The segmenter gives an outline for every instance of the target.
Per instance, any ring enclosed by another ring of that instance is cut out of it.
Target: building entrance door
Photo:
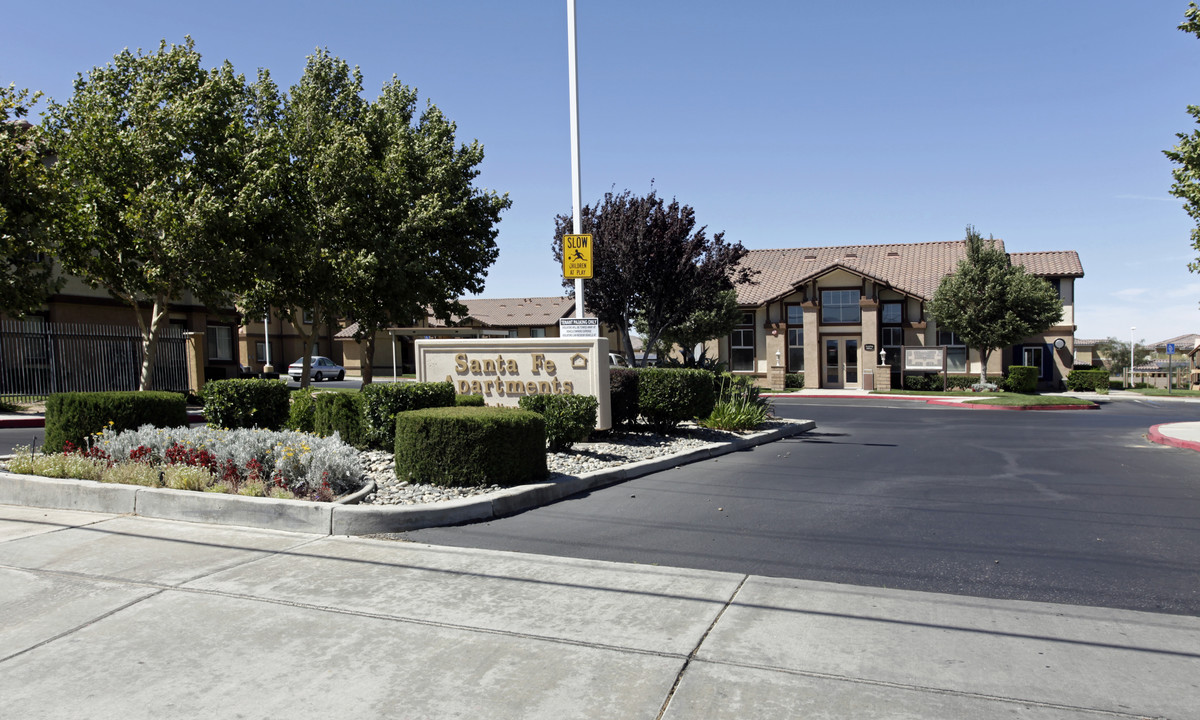
[[[859,338],[842,337],[844,338],[827,337],[823,339],[825,344],[824,361],[824,375],[822,387],[834,389],[839,388],[856,388],[860,386],[859,369]]]

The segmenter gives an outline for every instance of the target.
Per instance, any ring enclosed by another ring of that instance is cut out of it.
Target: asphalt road
[[[779,400],[779,415],[817,420],[818,429],[805,435],[642,478],[498,521],[417,531],[391,537],[411,541],[617,561],[676,566],[967,595],[1113,607],[1200,616],[1200,453],[1152,444],[1143,438],[1148,426],[1162,422],[1200,420],[1200,405],[1113,400],[1097,411],[1023,412],[965,410],[902,401]]]

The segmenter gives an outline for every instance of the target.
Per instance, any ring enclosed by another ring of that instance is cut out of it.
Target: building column
[[[815,299],[802,303],[804,322],[804,388],[816,389],[822,387],[822,360],[819,329],[819,304]]]
[[[205,381],[204,364],[207,357],[206,352],[206,331],[185,331],[187,364],[188,370],[188,387],[198,395],[202,389]]]

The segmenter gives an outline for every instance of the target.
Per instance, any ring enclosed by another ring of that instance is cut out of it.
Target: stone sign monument
[[[415,342],[417,378],[423,382],[450,381],[458,394],[481,394],[488,405],[517,407],[520,397],[537,394],[568,394],[590,395],[598,399],[597,430],[611,428],[608,338],[539,338],[420,340]]]

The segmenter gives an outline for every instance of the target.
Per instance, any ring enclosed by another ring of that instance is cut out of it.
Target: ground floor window
[[[231,326],[207,326],[208,360],[229,361],[233,359],[233,335]]]
[[[256,361],[260,363],[266,363],[266,345],[265,341],[256,341]]]
[[[799,328],[788,328],[787,333],[788,346],[787,369],[790,372],[804,372],[804,342],[803,327]]]
[[[755,367],[755,343],[753,321],[753,314],[747,313],[743,315],[741,324],[733,331],[730,341],[730,365],[732,371],[753,371]]]
[[[964,373],[968,371],[968,349],[954,332],[938,330],[938,344],[947,346],[947,355],[946,360],[948,373]]]
[[[1039,379],[1045,379],[1043,360],[1043,348],[1035,346],[1026,346],[1022,348],[1022,355],[1023,365],[1034,367],[1038,368],[1038,375]]]
[[[542,338],[546,337],[546,332],[545,328],[541,327],[534,327],[530,329],[530,338]]]

